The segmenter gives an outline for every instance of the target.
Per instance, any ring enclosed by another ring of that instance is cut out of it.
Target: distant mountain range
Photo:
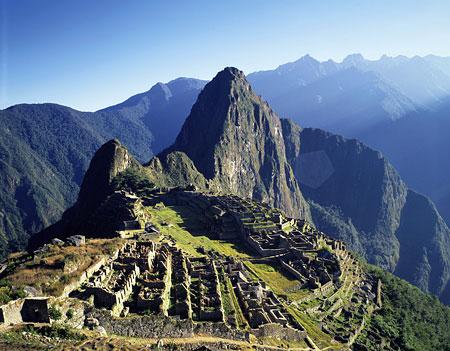
[[[320,62],[308,55],[294,62],[282,65],[274,70],[251,73],[248,78],[257,93],[261,94],[277,112],[308,127],[317,127],[350,136],[363,132],[380,121],[395,120],[414,112],[418,113],[441,101],[450,95],[450,58],[441,58],[433,56],[408,58],[403,56],[393,57],[384,56],[376,61],[366,60],[359,54],[354,54],[347,57],[340,63],[332,61]]]
[[[447,175],[450,170],[450,159],[447,154],[450,144],[450,58],[431,56],[407,58],[403,56],[393,57],[384,56],[378,60],[367,60],[358,54],[347,56],[340,64],[333,61],[319,62],[308,55],[292,63],[282,65],[274,70],[251,73],[248,78],[257,93],[267,100],[277,113],[283,117],[290,118],[304,127],[313,127],[328,130],[352,138],[356,138],[381,151],[392,162],[410,187],[431,197],[436,203],[445,220],[450,224],[450,188]]]

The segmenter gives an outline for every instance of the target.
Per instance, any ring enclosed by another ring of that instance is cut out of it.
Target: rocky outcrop
[[[211,189],[214,186],[197,169],[190,158],[185,153],[176,151],[160,157],[162,158],[154,157],[146,166],[146,172],[150,179],[156,184],[163,187],[175,187],[179,186],[186,187],[192,184],[201,190]]]
[[[110,186],[113,179],[122,172],[129,168],[140,168],[139,163],[131,156],[126,148],[120,144],[119,140],[113,139],[104,144],[100,148],[95,154],[86,173],[83,181],[80,190],[76,205],[79,211],[86,213],[97,208],[110,191]]]
[[[114,178],[123,172],[128,169],[141,169],[142,167],[129,153],[127,149],[117,140],[113,139],[104,144],[95,154],[83,180],[78,198],[74,206],[65,211],[60,221],[38,233],[34,234],[30,239],[28,245],[28,250],[33,250],[55,237],[63,238],[73,234],[86,233],[88,236],[90,231],[100,228],[96,223],[97,221],[92,218],[101,207],[100,205],[104,202],[113,191],[112,182]]]

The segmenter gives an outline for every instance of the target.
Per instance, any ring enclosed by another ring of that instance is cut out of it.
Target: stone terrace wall
[[[71,292],[77,289],[97,271],[102,266],[108,261],[110,260],[114,261],[118,256],[121,249],[122,251],[125,242],[122,247],[118,249],[110,256],[104,256],[98,261],[87,268],[81,275],[78,279],[71,283],[65,286],[61,297],[68,297]]]
[[[229,329],[224,323],[195,323],[191,320],[180,320],[172,317],[168,317],[161,314],[157,315],[132,317],[126,318],[112,318],[110,311],[94,309],[89,313],[94,317],[97,318],[100,324],[109,333],[125,336],[147,338],[176,337],[191,337],[195,334],[200,334],[232,339],[245,340],[245,333]]]
[[[258,337],[264,337],[269,336],[273,338],[278,338],[284,340],[293,340],[300,341],[305,339],[307,335],[306,331],[302,331],[298,330],[288,327],[284,327],[279,324],[273,323],[269,324],[265,324],[261,326],[257,329],[252,329],[251,333]]]

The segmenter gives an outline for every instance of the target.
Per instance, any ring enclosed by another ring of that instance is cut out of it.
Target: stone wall
[[[107,257],[103,257],[98,261],[87,268],[81,275],[78,279],[71,283],[65,286],[61,295],[61,297],[68,297],[70,293],[77,289],[97,271],[102,266],[109,260],[113,261],[117,258],[119,253],[122,248],[115,251],[111,256]]]
[[[257,329],[252,329],[251,333],[258,337],[267,337],[278,338],[284,340],[297,341],[301,341],[305,339],[307,335],[306,331],[302,330],[302,331],[298,330],[288,327],[283,327],[282,325],[275,323],[265,324],[261,326]]]
[[[26,298],[13,301],[0,307],[0,322],[6,325],[11,325],[23,323],[49,323],[50,319],[48,311],[48,298]]]
[[[196,323],[188,319],[183,320],[176,318],[166,316],[162,314],[147,316],[141,316],[122,318],[115,318],[111,316],[111,312],[103,310],[94,309],[88,313],[99,320],[100,325],[104,327],[107,332],[119,335],[125,336],[147,338],[153,338],[172,337],[185,338],[192,337],[196,334],[208,335],[217,337],[241,340],[245,340],[245,333],[237,330],[232,330],[223,323]]]

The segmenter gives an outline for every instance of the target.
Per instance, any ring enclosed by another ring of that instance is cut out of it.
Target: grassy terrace
[[[230,279],[225,275],[223,269],[219,275],[221,290],[222,299],[225,313],[225,316],[233,315],[235,317],[237,326],[240,330],[241,329],[245,330],[249,328],[247,321],[244,316],[241,309],[238,301],[233,289]]]
[[[65,286],[79,278],[84,271],[102,257],[106,255],[111,255],[121,245],[123,239],[102,239],[88,240],[86,245],[78,247],[74,246],[62,246],[50,245],[49,251],[40,256],[40,262],[34,262],[32,258],[16,266],[13,273],[4,278],[12,285],[19,288],[26,286],[31,286],[35,288],[44,295],[58,296],[62,293]]]
[[[200,257],[199,248],[216,251],[228,256],[246,258],[250,257],[238,243],[233,243],[228,241],[216,240],[212,240],[202,233],[201,224],[193,218],[198,215],[191,212],[188,208],[179,206],[173,207],[166,207],[158,209],[147,207],[147,211],[151,216],[151,220],[158,228],[164,236],[169,237],[176,241],[177,245],[187,253],[195,257]]]
[[[263,281],[278,295],[286,297],[291,301],[295,301],[305,296],[310,292],[304,289],[298,289],[299,282],[295,278],[288,276],[277,267],[275,265],[263,263],[257,263],[246,261],[244,262],[246,266],[256,277]]]

